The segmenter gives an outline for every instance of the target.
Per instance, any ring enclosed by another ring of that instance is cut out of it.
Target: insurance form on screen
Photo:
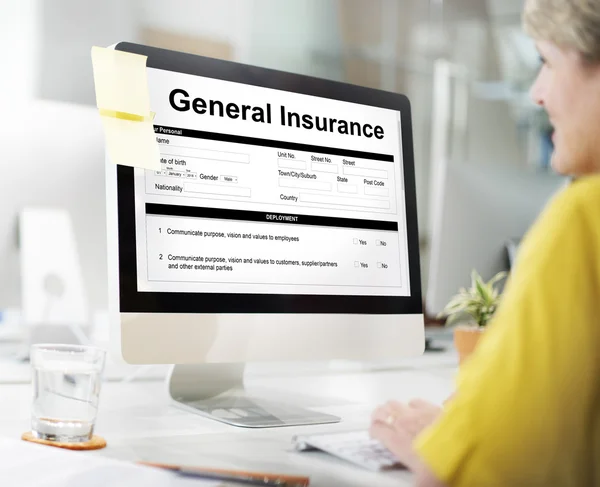
[[[410,296],[400,115],[397,111],[284,91],[148,68],[151,105],[156,113],[154,127],[161,154],[161,171],[135,169],[135,186],[138,292],[155,292],[369,295]]]

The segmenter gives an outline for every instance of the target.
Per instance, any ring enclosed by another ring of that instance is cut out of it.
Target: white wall
[[[235,59],[242,62],[247,62],[249,33],[251,29],[251,16],[254,0],[169,0],[168,4],[163,0],[145,0],[140,11],[139,24],[146,27],[150,27],[193,37],[202,37],[228,43],[233,47]]]
[[[339,77],[339,65],[324,65],[315,63],[314,52],[334,52],[340,48],[337,14],[337,4],[335,0],[218,0],[171,0],[167,9],[163,0],[145,0],[142,5],[139,24],[191,36],[206,37],[232,45],[235,61],[271,68],[332,78]]]
[[[501,165],[526,165],[527,156],[519,144],[516,122],[509,103],[505,100],[488,100],[476,97],[471,85],[468,108],[467,145],[466,161],[460,161],[475,164],[487,163]],[[454,62],[469,67],[470,77],[477,81],[499,81],[502,75],[500,54],[493,31],[488,25],[469,23],[456,30],[455,37]]]
[[[252,28],[250,34],[250,62],[265,67],[335,79],[339,76],[339,63],[315,64],[315,52],[338,53],[342,50],[338,25],[337,6],[335,0],[287,0],[283,2],[279,0],[254,0],[252,12]]]
[[[336,0],[188,0],[171,0],[167,3],[163,0],[105,0],[98,2],[75,0],[0,0],[1,14],[0,19],[1,51],[10,69],[0,81],[3,96],[49,99],[92,105],[95,99],[90,57],[91,45],[107,46],[122,40],[138,42],[141,27],[152,27],[180,34],[209,38],[227,42],[233,47],[234,57],[238,61],[272,68],[336,79],[340,78],[340,63],[316,63],[315,52],[335,54],[341,51]]]
[[[0,78],[0,101],[7,99],[32,99],[34,91],[34,75],[36,68],[36,52],[39,36],[38,16],[39,12],[37,0],[0,0],[0,56],[3,66]]]
[[[79,0],[37,0],[40,19],[38,44],[39,54],[39,73],[35,80],[36,95],[43,99],[58,100],[91,105],[95,105],[95,97],[90,52],[93,45],[105,47],[120,41],[137,41],[138,0],[105,0],[92,2]]]

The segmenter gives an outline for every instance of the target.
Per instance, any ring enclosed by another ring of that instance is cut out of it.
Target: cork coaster
[[[106,440],[101,436],[93,435],[90,441],[73,443],[52,441],[35,438],[31,432],[27,432],[22,435],[22,440],[45,445],[52,446],[65,449],[81,451],[86,450],[95,450],[104,448],[107,444]]]

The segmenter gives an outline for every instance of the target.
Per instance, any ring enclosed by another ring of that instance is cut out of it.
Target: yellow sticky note
[[[140,122],[127,120],[106,116],[101,116],[106,138],[108,154],[111,160],[117,164],[155,170],[161,170],[160,159],[160,155],[152,121],[146,121]]]
[[[150,107],[146,67],[147,56],[123,52],[94,46],[91,53],[96,93],[97,107],[101,109],[118,111],[138,115],[144,117],[149,115]]]
[[[146,56],[123,52],[94,46],[92,50],[92,60],[97,103],[104,129],[107,149],[111,161],[116,164],[160,171],[160,155],[153,128],[153,115],[150,111],[149,95],[146,70]]]

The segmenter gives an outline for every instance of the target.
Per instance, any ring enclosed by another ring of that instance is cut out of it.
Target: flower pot
[[[459,365],[464,363],[467,358],[473,353],[484,331],[484,328],[473,326],[460,326],[454,329],[454,344],[459,356]]]

